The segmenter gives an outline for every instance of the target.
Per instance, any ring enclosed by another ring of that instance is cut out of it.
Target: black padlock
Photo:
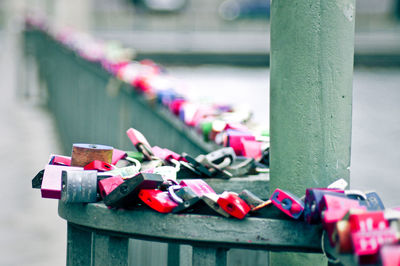
[[[96,202],[98,198],[97,189],[97,171],[93,170],[87,170],[81,171],[77,170],[75,171],[62,171],[62,180],[61,201],[69,203],[89,203]]]
[[[119,208],[131,208],[135,206],[138,201],[138,194],[141,189],[155,189],[159,187],[164,181],[161,175],[157,174],[141,173],[128,179],[123,183],[116,188],[109,194],[104,198],[104,202],[107,206]]]
[[[195,208],[195,204],[199,203],[200,199],[193,190],[189,187],[185,186],[184,187],[177,185],[179,186],[171,186],[168,191],[170,195],[170,196],[178,205],[177,207],[173,209],[172,213],[178,213],[184,211],[193,211]]]
[[[186,153],[182,153],[183,156],[187,161],[196,171],[200,172],[203,176],[204,177],[212,177],[213,173],[209,171],[209,169],[202,164],[198,162],[198,161],[187,154]]]
[[[268,167],[269,167],[270,161],[270,156],[269,147],[267,148],[262,152],[262,156],[260,160],[258,161],[261,163],[267,166]]]
[[[202,176],[201,172],[197,171],[190,163],[183,161],[181,161],[179,170],[177,173],[177,178],[180,179],[186,179],[197,178],[201,178]]]
[[[381,199],[376,192],[373,191],[369,192],[365,192],[366,198],[365,202],[361,201],[359,205],[366,206],[368,210],[373,211],[384,210],[385,208],[383,203]]]
[[[37,189],[41,189],[42,181],[43,181],[44,169],[40,171],[39,171],[37,175],[32,179],[32,188]]]

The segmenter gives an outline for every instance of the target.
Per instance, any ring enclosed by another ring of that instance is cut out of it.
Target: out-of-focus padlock
[[[270,198],[272,202],[276,207],[289,216],[295,219],[299,218],[303,212],[304,208],[304,204],[301,200],[301,199],[295,196],[290,193],[277,188],[273,193]]]
[[[224,132],[223,137],[223,146],[228,147],[232,147],[237,155],[239,156],[243,156],[243,146],[242,139],[255,141],[256,140],[255,136],[251,133],[247,132],[243,132],[229,129]]]
[[[380,249],[380,262],[382,265],[383,266],[399,266],[400,264],[400,245],[393,245],[385,244],[387,245],[383,245]]]
[[[62,171],[62,186],[61,201],[69,203],[89,203],[97,201],[97,171]]]
[[[304,205],[305,205],[304,212],[304,217],[306,222],[310,224],[316,224],[321,223],[321,215],[320,204],[322,200],[324,195],[329,195],[327,194],[341,196],[345,197],[344,196],[344,190],[333,189],[325,188],[310,188],[306,190],[305,200]]]
[[[164,181],[161,175],[155,174],[145,173],[141,173],[131,178],[127,179],[104,198],[104,202],[107,206],[119,208],[129,208],[134,207],[137,202],[137,195],[141,189],[155,189],[159,187]]]
[[[250,174],[255,170],[256,166],[255,161],[253,158],[249,158],[241,156],[237,156],[235,161],[230,165],[224,169],[230,173],[231,173],[232,177],[242,177],[246,175]]]
[[[123,178],[120,176],[112,176],[114,177],[105,178],[98,181],[99,192],[101,196],[103,199],[117,187],[124,182]]]
[[[175,208],[179,205],[171,199],[168,192],[163,191],[156,189],[142,189],[139,193],[139,198],[147,205],[151,208],[161,213],[168,213],[172,212],[174,208]]]
[[[100,172],[104,172],[109,171],[116,169],[114,168],[116,167],[111,164],[97,160],[95,160],[93,161],[85,166],[84,165],[84,170],[95,170]]]
[[[397,232],[392,228],[387,228],[383,229],[368,231],[360,231],[351,233],[351,237],[353,245],[354,251],[358,259],[358,264],[373,264],[378,262],[379,255],[379,251],[380,247],[386,244],[392,244],[398,242]]]
[[[142,133],[135,129],[131,128],[126,131],[127,135],[133,144],[139,152],[143,153],[143,154],[147,160],[151,160],[154,155],[153,154],[151,147],[149,143]]]
[[[246,202],[241,199],[237,194],[233,192],[229,192],[225,191],[219,197],[217,203],[220,205],[222,209],[232,216],[239,219],[243,219],[250,211],[251,209]]]
[[[360,206],[359,201],[343,197],[339,197],[335,195],[329,195],[324,195],[319,207],[321,213],[322,223],[324,227],[327,232],[331,245],[334,246],[336,241],[333,238],[333,234],[335,227],[335,223],[343,218],[351,209],[355,209],[366,210],[365,206]]]

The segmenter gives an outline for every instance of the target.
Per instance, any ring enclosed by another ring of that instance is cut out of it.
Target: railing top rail
[[[115,210],[107,208],[103,203],[87,204],[67,204],[59,201],[59,215],[70,222],[87,228],[94,231],[99,230],[110,234],[118,235],[130,238],[143,239],[162,242],[177,242],[181,244],[214,246],[232,248],[257,249],[286,251],[321,252],[321,228],[317,226],[312,226],[300,221],[257,218],[247,218],[243,220],[239,220],[207,215],[185,214],[163,214],[144,209],[129,210]]]

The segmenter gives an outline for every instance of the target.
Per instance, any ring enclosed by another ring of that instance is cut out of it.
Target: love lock
[[[272,195],[271,198],[272,203],[279,209],[286,214],[291,217],[295,219],[299,218],[303,212],[304,208],[304,203],[297,197],[289,193],[278,188],[277,188]]]
[[[133,207],[137,202],[138,198],[138,194],[141,189],[154,189],[159,187],[164,181],[161,175],[155,174],[145,173],[141,173],[131,178],[127,179],[104,198],[104,202],[107,206],[119,208],[126,208]]]
[[[89,203],[97,201],[97,171],[62,171],[62,184],[61,201],[69,203]]]
[[[178,203],[177,203],[171,199],[168,192],[163,191],[156,189],[142,189],[139,193],[139,198],[147,205],[151,208],[161,213],[168,213],[172,212],[174,208],[178,207]]]
[[[233,192],[229,192],[225,191],[219,197],[217,201],[217,202],[221,207],[222,209],[232,216],[239,219],[243,219],[249,212],[251,210],[247,203],[240,198],[237,194]]]

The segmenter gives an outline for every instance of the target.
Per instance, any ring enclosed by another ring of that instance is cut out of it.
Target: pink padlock
[[[193,191],[198,197],[201,197],[206,194],[213,193],[211,194],[216,194],[214,190],[204,181],[201,179],[185,179],[187,180],[182,180],[178,185],[190,187]]]

